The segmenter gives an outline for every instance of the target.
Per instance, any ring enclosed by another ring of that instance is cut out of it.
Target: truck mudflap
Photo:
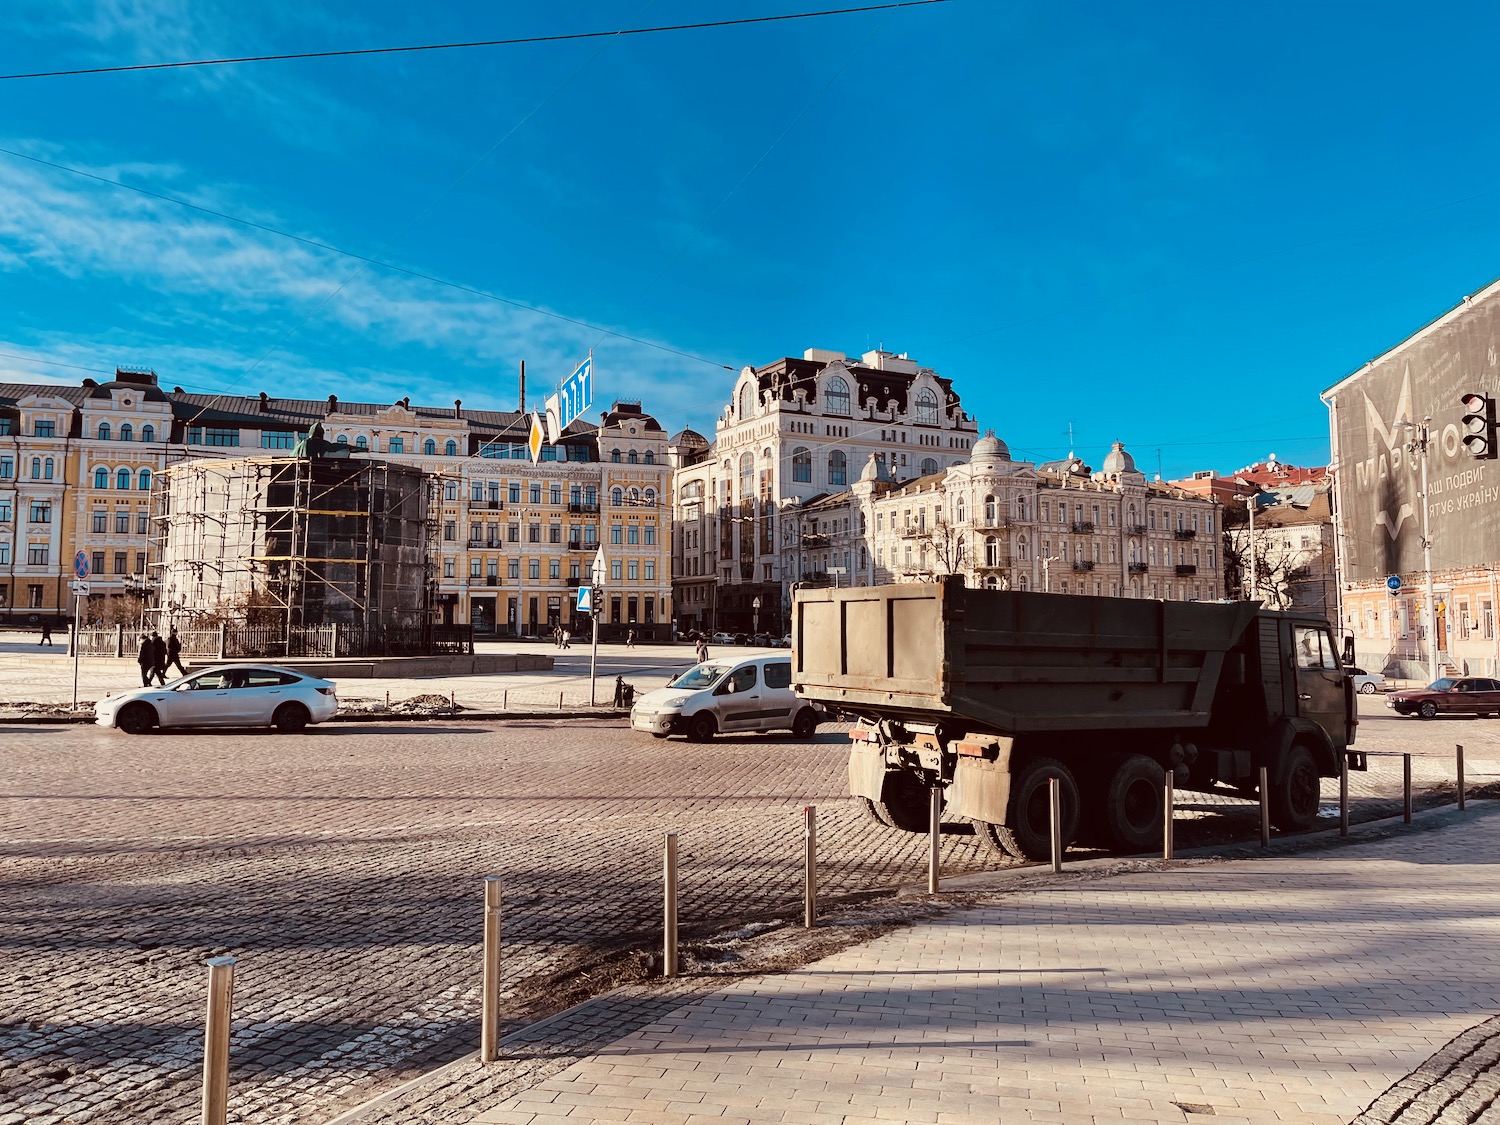
[[[851,741],[848,768],[849,790],[853,796],[866,798],[876,802],[883,800],[883,790],[885,775],[887,770],[884,752],[881,746],[869,742]]]
[[[1008,750],[998,760],[961,756],[955,760],[952,780],[945,793],[947,813],[997,825],[1005,825],[1010,797],[1011,776]]]

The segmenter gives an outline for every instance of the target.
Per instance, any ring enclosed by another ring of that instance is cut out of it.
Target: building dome
[[[995,436],[993,430],[987,430],[984,437],[975,442],[971,452],[971,463],[978,467],[993,466],[1001,462],[1011,462],[1011,456],[1007,446]]]
[[[1103,463],[1102,472],[1107,476],[1113,476],[1125,472],[1137,472],[1136,466],[1132,456],[1125,450],[1122,442],[1115,441],[1112,446]]]
[[[861,482],[877,481],[890,482],[892,478],[884,460],[875,454],[871,452],[859,478]]]
[[[708,449],[710,444],[705,437],[692,429],[687,428],[680,431],[669,439],[669,445],[697,449]]]

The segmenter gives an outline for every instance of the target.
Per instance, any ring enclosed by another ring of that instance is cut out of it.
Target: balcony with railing
[[[476,498],[471,496],[467,506],[471,509],[496,510],[497,511],[504,509],[504,501],[497,499],[492,499]]]
[[[1135,536],[1139,536],[1147,534],[1148,529],[1146,525],[1137,523],[1125,525],[1127,534]]]
[[[831,546],[831,540],[828,535],[819,533],[809,533],[803,535],[801,541],[802,547],[808,549],[825,548]]]
[[[1180,564],[1175,566],[1175,574],[1179,577],[1187,577],[1196,575],[1197,571],[1197,566],[1193,564]]]
[[[1177,528],[1174,533],[1174,537],[1179,540],[1190,540],[1195,538],[1197,534],[1197,530],[1193,528]]]
[[[1145,574],[1149,569],[1148,564],[1141,562],[1132,562],[1128,564],[1128,572],[1132,574]]]
[[[1014,557],[1010,555],[997,554],[990,556],[981,555],[975,562],[976,571],[985,570],[1006,570],[1012,568],[1014,564]]]
[[[1072,569],[1075,571],[1092,571],[1096,564],[1091,560],[1077,560],[1072,563]]]
[[[600,511],[598,501],[593,503],[581,502],[571,502],[567,505],[567,509],[570,514],[596,514]]]
[[[1076,534],[1088,534],[1093,532],[1095,526],[1092,521],[1074,521],[1071,526],[1072,532]]]
[[[490,586],[492,587],[500,585],[500,577],[497,575],[489,575],[485,576],[477,575],[470,575],[467,580],[468,586]]]

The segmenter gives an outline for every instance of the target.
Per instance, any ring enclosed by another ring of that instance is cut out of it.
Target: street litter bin
[[[623,677],[617,677],[615,686],[614,701],[614,707],[628,709],[633,706],[635,690],[633,686],[623,681]]]

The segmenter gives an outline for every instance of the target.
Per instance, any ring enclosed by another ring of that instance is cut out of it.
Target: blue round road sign
[[[88,556],[84,551],[80,550],[75,555],[73,566],[74,572],[78,579],[85,579],[89,576],[90,569]]]
[[[1394,593],[1400,590],[1402,586],[1402,579],[1397,575],[1392,575],[1387,578],[1386,583],[1388,590]]]

